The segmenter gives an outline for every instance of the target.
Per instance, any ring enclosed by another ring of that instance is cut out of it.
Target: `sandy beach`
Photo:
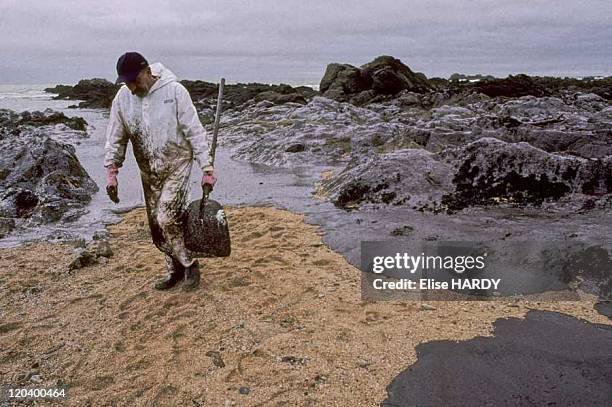
[[[13,383],[26,383],[28,375],[39,374],[43,385],[68,384],[70,405],[263,405],[378,405],[386,396],[385,387],[401,372],[416,361],[415,345],[436,339],[462,340],[491,335],[491,324],[498,318],[523,317],[529,309],[554,310],[596,323],[611,324],[609,320],[592,309],[596,298],[588,296],[577,302],[496,301],[492,302],[434,302],[429,310],[418,302],[388,302],[366,303],[361,301],[359,271],[323,244],[317,227],[304,223],[303,216],[270,207],[227,208],[233,239],[233,253],[228,259],[204,259],[202,287],[188,294],[177,288],[165,293],[152,290],[152,282],[164,272],[164,258],[151,243],[143,208],[128,212],[121,223],[109,227],[113,255],[108,263],[68,271],[74,248],[67,244],[36,243],[0,251],[0,288],[0,376]]]

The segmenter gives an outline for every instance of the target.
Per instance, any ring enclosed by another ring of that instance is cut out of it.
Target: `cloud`
[[[336,1],[311,0],[307,2],[290,0],[214,1],[186,0],[108,1],[56,0],[52,2],[4,0],[0,4],[0,50],[4,56],[0,65],[2,82],[33,81],[38,82],[75,81],[82,77],[99,76],[112,78],[116,58],[125,50],[140,50],[152,60],[162,60],[187,77],[213,79],[223,72],[231,72],[239,80],[318,80],[327,63],[335,61],[362,64],[381,54],[392,54],[429,76],[446,75],[456,71],[504,74],[521,71],[539,74],[610,74],[612,29],[609,20],[612,10],[612,2],[595,0],[577,2],[573,0],[519,0],[508,2],[489,0],[436,0],[413,2],[384,0]]]

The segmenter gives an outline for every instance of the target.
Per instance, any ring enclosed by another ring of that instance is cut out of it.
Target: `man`
[[[199,285],[200,275],[198,261],[192,259],[183,239],[182,216],[188,204],[190,175],[194,157],[203,172],[202,185],[207,184],[212,188],[216,181],[210,153],[210,142],[198,116],[189,94],[185,87],[178,82],[175,75],[160,63],[150,65],[140,53],[128,52],[120,57],[117,63],[118,83],[124,83],[113,100],[106,135],[104,165],[107,171],[107,192],[112,202],[119,203],[117,176],[124,160],[128,140],[131,141],[135,157],[140,170],[148,219],[153,241],[157,248],[165,254],[168,275],[155,283],[155,289],[170,289],[182,280],[184,289],[194,289]]]

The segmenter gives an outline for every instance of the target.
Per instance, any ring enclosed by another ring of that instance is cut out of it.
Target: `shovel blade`
[[[231,251],[231,243],[229,230],[229,226],[225,212],[221,204],[213,199],[207,199],[205,205],[204,210],[200,218],[200,206],[201,200],[196,200],[191,202],[185,214],[184,227],[184,234],[185,246],[191,253],[193,257],[226,257],[230,255]]]

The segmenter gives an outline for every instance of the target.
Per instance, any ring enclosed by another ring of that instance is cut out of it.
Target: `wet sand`
[[[188,294],[178,288],[165,293],[152,290],[152,282],[164,272],[164,257],[151,243],[142,208],[127,213],[121,223],[109,227],[114,254],[110,262],[68,272],[74,249],[66,244],[36,243],[0,251],[0,378],[11,384],[26,383],[27,372],[38,371],[45,386],[63,382],[70,386],[70,405],[378,405],[388,396],[385,389],[398,374],[416,362],[416,345],[433,340],[464,340],[492,334],[492,324],[497,318],[523,317],[529,309],[556,311],[597,323],[610,324],[610,320],[594,311],[595,298],[587,295],[579,302],[544,302],[507,300],[492,302],[434,302],[434,310],[423,310],[420,302],[389,302],[369,303],[361,302],[359,271],[323,243],[319,229],[304,222],[304,216],[269,207],[227,208],[233,241],[233,254],[227,259],[204,259],[202,287]]]

